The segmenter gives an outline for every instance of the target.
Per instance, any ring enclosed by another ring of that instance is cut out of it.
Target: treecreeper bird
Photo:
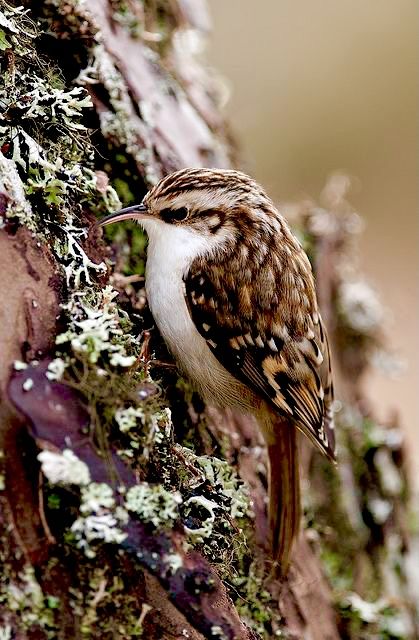
[[[149,191],[140,204],[125,208],[102,219],[101,225],[128,219],[136,219],[147,232],[149,240],[146,270],[146,289],[149,305],[157,327],[180,368],[209,404],[232,408],[255,416],[266,441],[269,458],[269,522],[272,540],[272,554],[279,573],[284,575],[288,568],[292,544],[298,532],[300,516],[300,491],[297,440],[297,429],[302,432],[331,460],[336,459],[332,408],[333,392],[329,347],[326,332],[319,313],[312,270],[306,254],[271,200],[257,183],[245,174],[232,170],[192,168],[178,171],[167,176]]]

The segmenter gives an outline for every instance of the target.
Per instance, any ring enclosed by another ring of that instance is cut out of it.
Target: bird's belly
[[[194,386],[208,403],[219,406],[240,407],[246,411],[253,410],[255,400],[252,393],[240,382],[229,373],[214,356],[205,340],[199,333],[191,317],[185,301],[184,284],[182,278],[174,278],[172,273],[164,275],[148,270],[146,280],[146,286],[147,296],[151,312],[158,328],[167,346],[174,357],[179,367],[187,376]]]

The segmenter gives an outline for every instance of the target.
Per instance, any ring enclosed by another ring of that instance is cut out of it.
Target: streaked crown
[[[151,213],[162,217],[165,221],[180,222],[190,220],[210,211],[217,211],[225,213],[241,210],[260,210],[265,211],[274,209],[273,204],[260,186],[246,174],[233,170],[210,169],[204,168],[186,168],[171,174],[159,182],[145,197],[143,203]],[[169,211],[174,212],[171,220]]]

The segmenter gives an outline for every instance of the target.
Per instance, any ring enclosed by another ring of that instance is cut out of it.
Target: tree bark
[[[328,185],[321,204],[302,202],[295,221],[317,272],[321,304],[333,338],[335,366],[340,373],[339,468],[335,471],[302,442],[305,480],[304,530],[296,546],[289,577],[280,584],[269,579],[266,548],[266,460],[262,441],[251,419],[207,408],[178,376],[147,311],[143,284],[145,241],[140,229],[131,224],[109,232],[105,240],[94,224],[95,216],[141,199],[150,186],[168,172],[186,166],[236,166],[237,153],[217,104],[217,83],[198,62],[192,46],[208,31],[206,8],[202,1],[54,0],[8,4],[0,0],[0,49],[2,56],[0,186],[0,262],[1,266],[0,381],[0,556],[3,578],[0,587],[0,638],[211,638],[215,639],[288,638],[417,638],[415,591],[406,569],[410,534],[406,524],[408,481],[404,465],[401,431],[393,419],[387,428],[377,425],[362,390],[362,373],[367,374],[372,352],[380,348],[380,317],[353,285],[359,274],[349,269],[357,219],[346,199],[346,181],[337,178]]]

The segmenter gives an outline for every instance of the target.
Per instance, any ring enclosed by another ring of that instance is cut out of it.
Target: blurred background
[[[390,378],[377,370],[368,382],[375,407],[383,420],[394,410],[399,412],[409,440],[413,469],[419,465],[419,220],[419,134],[419,3],[415,0],[321,0],[265,0],[261,4],[250,0],[209,0],[213,29],[209,44],[210,63],[223,75],[230,94],[225,109],[240,144],[246,170],[263,184],[275,201],[280,203],[310,197],[317,199],[329,174],[342,171],[353,177],[354,185],[350,199],[367,224],[360,245],[360,266],[369,281],[376,289],[387,311],[386,329],[390,349],[396,351],[404,364],[404,372]]]

